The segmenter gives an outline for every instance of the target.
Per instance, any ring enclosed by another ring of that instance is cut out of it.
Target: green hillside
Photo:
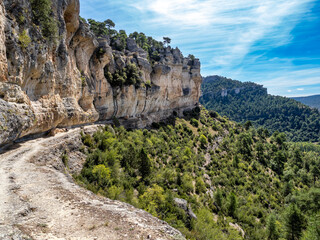
[[[316,108],[320,110],[320,95],[312,95],[314,96],[300,97],[295,97],[291,98],[302,103],[311,107]]]
[[[103,196],[124,201],[147,211],[178,229],[189,239],[315,239],[320,236],[317,230],[320,223],[320,175],[320,148],[312,143],[294,144],[288,143],[284,134],[276,132],[271,136],[263,129],[258,130],[232,122],[212,111],[196,109],[186,113],[186,119],[172,119],[172,125],[154,124],[152,130],[127,130],[122,127],[107,126],[93,135],[82,135],[83,146],[82,150],[88,157],[80,175],[74,176],[78,183]],[[184,208],[178,205],[185,200],[187,201]],[[67,164],[67,154],[62,158]]]
[[[208,109],[216,111],[220,114],[238,122],[243,123],[250,120],[254,126],[267,128],[272,134],[274,131],[285,132],[291,141],[306,141],[319,142],[320,136],[320,114],[318,110],[309,107],[292,99],[278,96],[274,96],[267,93],[267,89],[260,85],[249,82],[244,83],[218,76],[204,78],[202,89],[203,95],[199,101]]]

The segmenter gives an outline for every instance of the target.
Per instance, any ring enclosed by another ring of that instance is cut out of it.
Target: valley
[[[90,240],[94,239],[119,240],[135,239],[140,240],[209,240],[213,239],[226,240],[316,240],[320,239],[320,111],[311,106],[286,97],[270,95],[264,86],[251,82],[242,82],[215,75],[202,78],[200,60],[192,54],[183,55],[178,47],[171,47],[171,37],[154,38],[136,30],[129,33],[121,29],[106,15],[105,20],[80,17],[80,0],[1,0],[0,8],[0,240],[39,240],[50,239]],[[209,66],[205,61],[204,70]],[[317,98],[310,101],[316,104]]]

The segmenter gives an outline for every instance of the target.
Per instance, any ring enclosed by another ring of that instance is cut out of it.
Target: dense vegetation
[[[208,109],[212,109],[228,117],[232,120],[243,123],[250,120],[254,126],[267,128],[270,132],[278,131],[286,133],[288,138],[293,141],[305,141],[320,142],[320,114],[318,110],[311,108],[292,99],[267,94],[267,90],[260,85],[248,82],[244,83],[217,76],[205,78],[202,87],[203,95],[199,101]]]
[[[54,20],[52,8],[52,4],[51,0],[31,0],[31,4],[34,22],[41,27],[42,33],[45,38],[49,40],[55,40],[57,36],[58,30],[57,22]]]
[[[107,126],[91,136],[82,134],[83,146],[82,150],[88,156],[80,175],[74,176],[79,183],[97,194],[127,202],[137,207],[144,209],[159,218],[164,220],[181,231],[189,239],[243,239],[241,231],[236,229],[237,224],[245,231],[245,239],[319,239],[320,209],[320,147],[311,143],[289,144],[284,133],[275,132],[271,137],[267,130],[261,128],[257,130],[249,125],[242,126],[230,121],[214,112],[197,109],[186,114],[189,120],[176,119],[172,125],[154,124],[153,130],[127,130],[122,127]],[[176,198],[185,199],[196,216],[178,206]]]
[[[90,28],[97,37],[100,38],[106,37],[110,39],[110,43],[112,48],[119,51],[124,51],[127,47],[127,38],[131,38],[135,40],[138,46],[147,52],[149,60],[152,62],[158,61],[160,60],[160,56],[159,52],[163,51],[165,45],[170,45],[171,39],[167,37],[164,37],[164,42],[158,41],[149,36],[147,36],[141,32],[140,33],[136,32],[132,33],[128,36],[125,30],[119,30],[119,32],[114,29],[115,25],[113,21],[109,19],[102,22],[96,21],[92,19],[88,19],[88,21]],[[83,18],[82,21],[87,22]]]
[[[127,66],[122,69],[116,70],[114,74],[112,74],[108,71],[105,72],[105,74],[106,78],[111,85],[111,86],[116,87],[114,86],[131,85],[139,86],[141,82],[141,74],[139,69],[135,64],[129,63]]]
[[[313,95],[315,96],[301,97],[294,97],[293,99],[302,103],[311,107],[316,108],[320,110],[320,95]]]

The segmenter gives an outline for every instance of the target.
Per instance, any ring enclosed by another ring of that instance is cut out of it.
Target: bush
[[[113,87],[121,87],[124,85],[132,85],[139,86],[141,82],[141,74],[139,68],[133,63],[128,63],[126,67],[125,68],[116,70],[114,74],[112,74],[108,71],[106,69],[105,74],[105,76],[108,81],[111,85]]]
[[[102,164],[94,166],[93,171],[92,169],[92,174],[95,180],[99,185],[104,186],[107,184],[110,178],[110,172],[109,168],[107,168],[103,165]]]
[[[286,208],[285,215],[285,223],[286,233],[287,239],[294,240],[299,239],[301,238],[303,229],[305,229],[306,225],[306,223],[304,215],[302,214],[300,209],[295,204],[291,204]]]
[[[149,87],[150,89],[151,85],[151,81],[149,80],[145,82],[146,87]]]
[[[201,135],[199,139],[200,142],[203,147],[205,147],[208,143],[207,138],[203,135]]]
[[[62,161],[65,167],[69,166],[68,165],[69,158],[67,154],[63,154],[62,157]]]
[[[199,121],[193,118],[190,120],[191,125],[195,127],[198,127],[199,125]]]
[[[158,216],[158,212],[159,212],[165,200],[164,192],[163,188],[155,184],[151,187],[147,189],[147,190],[144,194],[140,196],[140,204],[143,209],[149,212],[154,216]]]
[[[228,208],[228,212],[229,216],[231,216],[235,218],[236,217],[237,203],[237,199],[235,194],[233,193],[232,192],[229,196]]]
[[[194,134],[187,126],[187,120],[177,119],[176,125],[160,124],[154,124],[159,129],[127,130],[122,127],[114,128],[107,127],[97,132],[92,136],[82,134],[83,143],[90,147],[87,151],[87,159],[78,179],[89,189],[112,198],[123,200],[145,209],[185,233],[187,239],[238,239],[240,233],[229,227],[229,222],[237,223],[245,232],[247,239],[275,239],[279,236],[285,238],[285,232],[297,228],[296,223],[300,222],[304,227],[308,220],[301,216],[310,217],[320,210],[320,197],[318,171],[313,170],[318,164],[319,153],[305,153],[305,149],[298,154],[294,154],[294,147],[286,148],[287,143],[263,138],[254,133],[252,128],[248,130],[225,119],[224,128],[219,120],[211,118],[208,111],[202,110],[199,118],[203,125],[197,128]],[[174,198],[186,199],[187,203],[197,214],[198,220],[192,220],[172,202]],[[270,170],[279,151],[286,157],[280,161],[284,168],[284,174]],[[212,122],[218,125],[220,131],[211,138],[209,133]],[[289,202],[295,203],[300,210],[290,211],[282,211]],[[313,224],[308,231],[308,236],[316,234],[315,230],[317,226]],[[307,182],[309,186],[302,184],[301,179],[303,175],[311,177]],[[289,194],[285,199],[281,190]],[[312,172],[316,177],[310,183]],[[272,212],[276,217],[266,218]],[[259,163],[262,155],[264,159],[263,164]],[[199,150],[200,144],[206,146]],[[103,173],[109,170],[111,175]],[[228,133],[224,131],[228,125]],[[218,222],[213,221],[217,216]],[[289,181],[291,186],[285,184]],[[216,212],[219,216],[212,214]]]
[[[18,39],[20,43],[20,46],[24,49],[26,49],[29,45],[31,43],[31,39],[28,34],[27,31],[28,30],[22,30],[24,31],[20,34]]]
[[[206,187],[204,182],[203,181],[201,177],[198,177],[196,180],[196,191],[199,195],[199,193],[204,193],[206,191]]]
[[[185,173],[182,177],[182,186],[185,192],[190,193],[188,192],[193,192],[194,189],[193,184],[193,180],[191,176],[189,174]]]
[[[114,200],[119,199],[120,194],[123,192],[123,188],[122,187],[118,187],[114,185],[110,187],[107,192],[108,197]]]
[[[93,147],[94,146],[94,142],[91,136],[87,134],[82,136],[82,140],[83,144],[89,147]]]
[[[51,40],[55,40],[57,36],[58,30],[57,22],[54,19],[52,9],[52,4],[51,0],[31,0],[31,5],[34,18],[34,20],[37,24],[41,26],[43,36],[48,39]]]

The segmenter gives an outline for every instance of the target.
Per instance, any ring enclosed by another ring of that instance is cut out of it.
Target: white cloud
[[[291,90],[287,90],[287,92],[291,93],[293,91]]]
[[[263,49],[279,46],[289,43],[292,39],[290,32],[296,24],[300,15],[304,13],[308,8],[308,4],[315,0],[268,0],[264,1],[250,0],[152,0],[138,0],[131,5],[142,13],[140,14],[149,14],[149,22],[152,26],[157,27],[161,26],[167,28],[168,34],[175,32],[185,32],[179,36],[172,37],[174,43],[179,45],[189,43],[194,45],[194,47],[189,47],[193,54],[203,59],[209,50],[212,54],[211,60],[206,63],[207,67],[214,67],[219,66],[226,69],[232,69],[234,65],[239,64],[250,51],[262,49],[254,44],[261,40],[264,40]],[[198,51],[199,40],[206,41],[205,45]]]
[[[184,55],[193,54],[201,60],[203,76],[216,74],[226,76],[237,80],[258,82],[267,87],[269,92],[275,94],[293,94],[298,92],[297,88],[305,87],[305,91],[299,93],[305,93],[310,90],[307,86],[320,84],[320,69],[319,64],[310,65],[314,62],[318,62],[319,58],[310,59],[306,57],[294,58],[284,58],[279,56],[268,59],[266,53],[273,48],[290,43],[293,39],[292,30],[297,24],[311,16],[310,9],[317,0],[187,0],[80,0],[84,11],[90,12],[91,17],[103,20],[109,18],[113,19],[119,29],[126,29],[128,33],[135,31],[141,31],[159,40],[164,36],[172,38],[172,47],[179,46]],[[295,65],[295,61],[308,62],[309,66],[302,66],[306,69],[300,69]],[[315,91],[320,92],[319,86]]]
[[[272,73],[266,74],[265,78],[270,80],[261,81],[262,84],[268,87],[281,87],[296,86],[311,85],[320,84],[320,68],[315,68],[313,69],[309,69],[297,70],[289,69],[285,71],[276,71]]]
[[[297,88],[297,91],[304,91],[304,88]]]

